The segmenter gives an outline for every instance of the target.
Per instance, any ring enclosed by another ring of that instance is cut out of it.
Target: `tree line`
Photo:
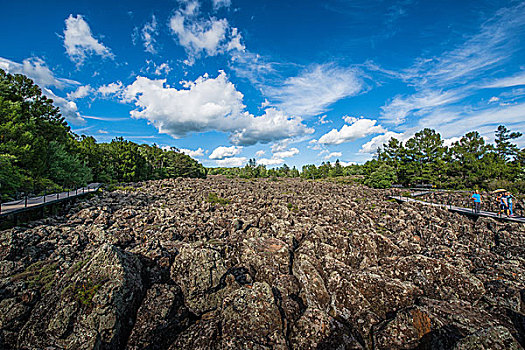
[[[74,134],[57,107],[53,106],[53,101],[45,96],[37,85],[32,80],[21,74],[11,75],[0,69],[0,199],[14,198],[20,192],[38,194],[48,190],[57,191],[84,185],[90,182],[128,182],[175,177],[206,177],[206,169],[195,160],[174,148],[167,150],[162,149],[155,145],[137,144],[119,137],[108,143],[97,143],[94,137]]]
[[[262,165],[257,165],[255,159],[250,159],[246,166],[235,168],[210,168],[208,174],[220,174],[245,178],[298,177],[314,180],[324,178],[351,177],[357,181],[374,188],[387,188],[397,184],[405,186],[429,186],[454,189],[470,189],[477,188],[490,190],[501,187],[506,187],[517,192],[525,193],[525,149],[520,149],[512,142],[523,135],[519,132],[512,132],[501,124],[495,132],[495,144],[487,143],[476,130],[468,133],[447,147],[439,133],[431,129],[423,129],[405,142],[393,138],[377,150],[375,157],[361,165],[356,164],[343,166],[338,159],[335,163],[325,162],[318,166],[314,164],[304,165],[299,173],[295,167],[291,168],[285,164],[280,167],[269,169]]]

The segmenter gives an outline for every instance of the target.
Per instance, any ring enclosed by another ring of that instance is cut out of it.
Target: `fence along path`
[[[487,211],[480,210],[477,214],[473,209],[444,204],[427,202],[425,201],[403,196],[398,196],[392,195],[387,197],[390,199],[393,199],[399,202],[406,202],[417,203],[431,206],[444,208],[452,212],[461,213],[459,214],[474,216],[490,217],[495,219],[513,222],[521,223],[525,223],[525,217],[521,216],[515,216],[511,217],[501,216],[496,213]]]
[[[20,200],[3,203],[0,206],[0,217],[6,216],[36,208],[56,203],[98,191],[98,189],[103,185],[100,183],[91,183],[85,187],[79,188],[75,190],[34,197],[26,197]]]

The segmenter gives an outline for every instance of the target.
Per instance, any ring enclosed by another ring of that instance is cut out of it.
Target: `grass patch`
[[[52,287],[54,283],[55,277],[58,267],[58,263],[52,263],[48,261],[39,261],[27,267],[25,271],[18,274],[16,274],[11,277],[11,281],[17,281],[22,280],[29,284],[29,288],[37,288],[44,292],[49,291]]]
[[[214,204],[228,205],[231,201],[228,199],[219,197],[216,193],[212,192],[210,192],[206,200],[208,202]]]
[[[299,210],[297,206],[298,205],[291,204],[293,203],[288,203],[287,206],[288,209],[293,212],[298,212]]]
[[[91,308],[93,299],[96,294],[98,290],[103,284],[103,282],[95,283],[89,280],[77,286],[75,295],[77,300],[82,304]]]

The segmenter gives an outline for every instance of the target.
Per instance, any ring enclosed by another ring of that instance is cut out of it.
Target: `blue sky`
[[[185,0],[177,1],[136,2],[80,1],[13,1],[3,4],[0,16],[0,68],[13,73],[23,73],[33,78],[54,101],[77,134],[93,135],[101,143],[120,135],[135,142],[177,147],[208,166],[243,166],[250,157],[267,166],[317,164],[338,159],[345,163],[361,163],[372,157],[376,149],[391,137],[405,140],[424,127],[435,128],[450,144],[471,130],[477,130],[491,142],[497,125],[504,124],[513,131],[525,131],[525,1],[383,1],[361,0],[293,1]]]

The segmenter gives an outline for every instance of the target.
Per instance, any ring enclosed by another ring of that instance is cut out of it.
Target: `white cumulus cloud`
[[[312,133],[313,129],[308,128],[299,117],[291,117],[273,108],[269,108],[260,116],[255,116],[247,112],[243,103],[243,96],[228,79],[225,72],[221,71],[216,78],[211,78],[206,74],[193,81],[185,81],[181,90],[167,86],[165,79],[154,80],[144,77],[138,76],[132,84],[126,87],[123,93],[123,101],[136,104],[137,109],[130,112],[132,117],[146,119],[156,127],[160,133],[166,133],[175,138],[180,138],[191,132],[204,132],[214,130],[230,133],[230,138],[235,145],[251,145],[258,142],[265,143],[286,138]]]
[[[98,93],[105,97],[111,95],[116,94],[120,92],[124,89],[122,82],[118,81],[118,82],[108,84],[100,86],[97,90]]]
[[[247,125],[233,132],[231,139],[233,143],[244,145],[252,145],[258,142],[267,143],[276,140],[290,138],[312,133],[315,131],[311,128],[308,128],[303,122],[302,118],[298,117],[288,116],[283,112],[274,108],[268,108],[263,115],[259,116],[245,115],[245,121]]]
[[[289,158],[294,156],[300,153],[298,149],[294,148],[286,149],[288,142],[283,142],[272,145],[272,158],[263,158],[257,159],[257,164],[265,165],[266,166],[282,164],[285,162],[284,158]]]
[[[90,85],[82,85],[84,86],[79,86],[76,90],[67,94],[67,98],[71,100],[80,99],[86,97],[91,93],[94,91]]]
[[[66,52],[70,59],[78,66],[83,64],[88,55],[95,54],[104,57],[114,58],[114,56],[110,49],[103,45],[103,44],[93,37],[91,30],[88,24],[84,19],[82,15],[78,15],[75,17],[71,14],[65,21],[66,28],[64,31],[64,45],[66,49]]]
[[[181,152],[191,157],[196,158],[194,157],[199,157],[204,155],[204,151],[203,149],[199,147],[197,150],[193,150],[181,148],[179,149],[180,151]]]
[[[387,144],[391,138],[395,138],[403,142],[408,138],[402,133],[398,133],[389,131],[381,135],[376,136],[368,142],[363,145],[359,151],[361,153],[365,153],[372,154],[376,153],[378,148],[382,148],[384,144]]]
[[[214,17],[207,19],[199,17],[199,5],[197,1],[188,1],[184,9],[179,10],[170,18],[169,27],[176,36],[180,45],[184,47],[190,58],[185,62],[191,65],[196,57],[202,53],[206,53],[210,57],[226,51],[236,50],[243,51],[244,47],[241,42],[241,36],[237,29],[231,27],[226,19],[218,19]]]
[[[232,146],[231,147],[219,146],[210,154],[209,158],[212,159],[218,159],[218,160],[227,158],[232,157],[241,153],[242,149],[242,147]]]
[[[334,144],[336,145],[356,140],[372,134],[381,133],[387,131],[382,126],[376,125],[377,121],[369,119],[363,118],[344,117],[345,121],[351,124],[346,124],[339,130],[333,129],[319,138],[318,143],[325,144]]]
[[[326,160],[336,157],[340,157],[342,156],[342,152],[334,152],[330,153],[323,158]]]

